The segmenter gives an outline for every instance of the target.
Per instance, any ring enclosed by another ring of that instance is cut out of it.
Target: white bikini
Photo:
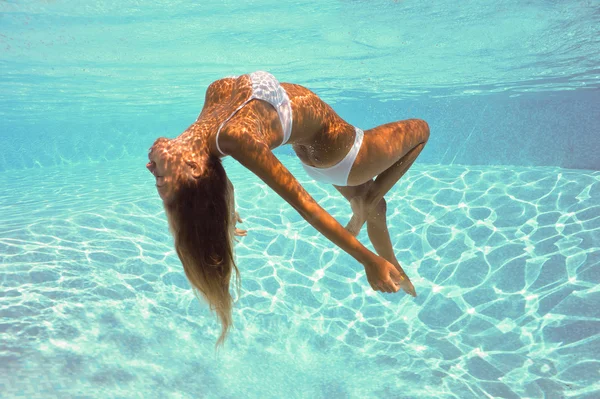
[[[249,74],[252,82],[253,91],[251,96],[237,108],[233,112],[230,116],[221,123],[217,131],[216,138],[216,145],[219,152],[226,155],[220,148],[218,142],[219,133],[224,125],[240,110],[249,102],[254,99],[262,100],[267,102],[275,108],[279,116],[283,129],[284,138],[280,146],[286,144],[291,135],[292,125],[292,113],[291,104],[288,95],[275,77],[268,72],[258,71]],[[236,78],[236,76],[231,77]]]
[[[280,146],[286,144],[291,135],[292,125],[292,114],[291,103],[287,94],[276,78],[268,72],[258,71],[249,74],[252,82],[253,91],[251,96],[244,103],[234,110],[232,114],[220,124],[216,136],[216,145],[218,150],[225,156],[218,143],[219,134],[223,126],[241,109],[251,100],[256,99],[265,101],[272,105],[276,110],[278,114],[282,125],[284,137]],[[354,144],[344,159],[332,167],[326,168],[317,168],[302,163],[302,165],[309,176],[318,181],[325,183],[341,186],[346,186],[348,176],[362,144],[364,133],[361,129],[355,127],[355,139]]]

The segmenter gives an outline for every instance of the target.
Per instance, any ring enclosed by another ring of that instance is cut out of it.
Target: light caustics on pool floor
[[[374,293],[369,287],[360,264],[325,239],[261,181],[234,163],[226,163],[248,235],[236,244],[237,261],[242,274],[242,291],[234,309],[234,329],[218,358],[212,350],[220,329],[214,317],[194,298],[175,254],[162,208],[142,159],[99,164],[0,173],[0,337],[0,389],[5,397],[105,397],[107,392],[118,397],[312,397],[476,398],[485,397],[593,397],[599,395],[600,311],[600,172],[539,168],[415,165],[387,197],[391,237],[397,256],[417,288],[418,296]],[[282,157],[284,162],[326,210],[343,223],[349,221],[350,207],[333,188],[310,181],[294,158]],[[368,240],[365,227],[358,238],[365,244]]]

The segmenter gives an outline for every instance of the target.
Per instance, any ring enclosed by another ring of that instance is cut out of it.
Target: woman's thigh
[[[353,186],[359,186],[375,177],[392,166],[412,149],[421,143],[426,143],[429,137],[429,127],[425,121],[418,119],[411,119],[385,124],[365,131],[363,143],[351,170],[349,175],[348,182]]]

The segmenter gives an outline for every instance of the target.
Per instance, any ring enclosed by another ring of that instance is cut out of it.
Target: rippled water
[[[161,397],[252,398],[278,397],[509,398],[591,398],[599,396],[600,310],[600,172],[547,168],[479,167],[415,164],[388,196],[390,234],[398,257],[417,288],[418,298],[372,292],[360,264],[326,240],[259,179],[232,161],[225,164],[236,189],[238,207],[249,235],[236,244],[237,261],[242,274],[242,290],[234,308],[234,329],[218,359],[212,349],[220,328],[205,306],[194,299],[174,251],[162,208],[140,158],[74,167],[0,173],[0,276],[1,390],[8,397],[47,398]],[[325,209],[344,224],[351,216],[349,205],[333,188],[310,181],[294,157],[281,156],[283,162]],[[364,228],[358,239],[368,242]]]
[[[88,111],[116,114],[144,111],[144,107],[160,105],[197,106],[197,91],[219,77],[262,69],[271,71],[284,81],[300,82],[319,91],[327,100],[356,99],[358,93],[368,93],[385,100],[412,97],[428,93],[433,96],[457,96],[498,92],[519,93],[599,88],[600,78],[600,2],[596,0],[564,1],[473,1],[457,4],[453,1],[424,2],[384,0],[298,1],[259,0],[243,2],[229,0],[193,2],[178,0],[164,0],[148,2],[105,0],[73,4],[66,1],[0,1],[0,90],[6,93],[0,111],[6,117],[43,114],[51,111],[61,114],[65,107],[78,110],[82,101]],[[111,107],[116,103],[121,105],[120,111]],[[23,100],[27,105],[24,110],[19,106]]]

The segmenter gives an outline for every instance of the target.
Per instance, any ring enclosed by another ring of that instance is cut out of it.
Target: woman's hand
[[[236,211],[235,210],[233,218],[234,228],[234,235],[237,236],[246,236],[247,234],[247,230],[244,230],[237,228],[237,222],[242,223],[244,223],[243,222],[238,212]]]
[[[369,283],[374,290],[390,293],[394,293],[402,289],[407,293],[415,297],[416,297],[416,292],[408,277],[399,265],[395,266],[383,258],[378,256],[374,261],[366,264],[364,264],[367,278]]]

